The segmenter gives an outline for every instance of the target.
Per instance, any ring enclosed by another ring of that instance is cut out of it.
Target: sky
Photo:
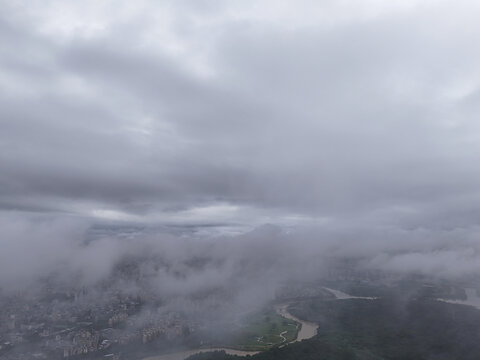
[[[480,5],[475,1],[348,1],[212,1],[208,0],[150,1],[1,1],[0,19],[0,212],[4,215],[84,218],[96,222],[124,222],[154,225],[203,226],[241,231],[267,223],[283,226],[368,224],[374,227],[467,229],[478,225],[480,192],[480,124],[476,118],[480,105],[480,50],[478,46]]]
[[[38,277],[61,273],[69,280],[80,276],[87,285],[105,279],[124,257],[152,254],[182,267],[188,257],[209,252],[217,265],[182,282],[159,272],[159,282],[182,294],[196,284],[231,283],[245,263],[259,271],[237,277],[262,288],[264,283],[285,279],[285,274],[318,274],[322,257],[362,257],[366,266],[399,273],[412,272],[456,278],[477,275],[480,271],[480,123],[476,117],[480,109],[480,4],[476,1],[409,0],[235,1],[191,0],[163,1],[74,1],[0,0],[0,288],[34,283]]]

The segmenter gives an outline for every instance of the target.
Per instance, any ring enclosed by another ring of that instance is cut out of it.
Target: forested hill
[[[311,300],[292,310],[297,316],[319,323],[319,334],[314,338],[251,356],[251,360],[313,360],[348,360],[352,359],[367,360],[480,360],[480,311],[472,307],[447,303],[429,299],[416,299],[405,302],[394,301],[393,299],[328,301]],[[240,357],[218,352],[194,355],[188,360],[211,360],[240,359]]]

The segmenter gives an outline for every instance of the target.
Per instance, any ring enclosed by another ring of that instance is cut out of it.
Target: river
[[[258,354],[258,351],[243,351],[224,348],[211,348],[207,349],[201,348],[203,349],[196,349],[149,357],[142,359],[145,360],[183,360],[192,355],[203,352],[224,351],[228,354],[242,356]],[[318,326],[315,324],[301,320],[288,312],[289,302],[284,304],[280,304],[275,307],[276,312],[280,315],[286,318],[297,322],[301,324],[301,327],[296,339],[290,342],[291,343],[311,338],[316,335]],[[281,346],[287,345],[285,344]]]
[[[343,292],[339,290],[332,289],[330,288],[324,287],[322,288],[333,294],[337,300],[354,299],[361,299],[374,300],[378,298],[376,297],[369,297],[353,296]]]
[[[227,354],[243,356],[256,354],[259,351],[243,351],[224,348],[210,348],[208,349],[196,349],[178,352],[144,358],[143,360],[183,360],[187,358],[192,355],[205,352],[220,351],[225,351]]]
[[[288,312],[289,302],[284,304],[280,304],[275,307],[277,313],[282,316],[286,318],[297,322],[301,324],[301,327],[296,339],[289,343],[303,340],[308,339],[316,335],[318,326],[313,323],[301,320]]]
[[[440,298],[436,300],[455,304],[466,305],[472,306],[478,309],[480,309],[480,298],[477,294],[476,290],[472,288],[466,288],[465,291],[467,296],[467,300],[460,300],[442,299]]]

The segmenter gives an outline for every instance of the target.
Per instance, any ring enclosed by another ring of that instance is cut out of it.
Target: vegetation
[[[231,338],[227,343],[219,345],[242,350],[261,351],[295,340],[297,336],[300,324],[276,314],[273,310],[267,310],[250,316],[240,328],[236,330]]]
[[[317,299],[303,302],[290,311],[301,318],[319,323],[319,334],[314,338],[280,348],[274,348],[251,357],[252,360],[308,360],[312,359],[323,360],[437,360],[480,360],[480,311],[472,307],[441,302],[427,297],[406,298],[388,297],[384,299],[370,300],[357,299],[333,301],[322,301]],[[238,357],[219,352],[214,354],[193,355],[189,360],[232,360]]]

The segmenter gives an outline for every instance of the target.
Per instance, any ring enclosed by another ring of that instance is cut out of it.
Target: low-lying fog
[[[185,234],[174,234],[144,227],[107,225],[100,227],[74,217],[20,216],[13,215],[1,216],[0,287],[3,293],[40,289],[47,282],[64,287],[101,289],[118,287],[124,293],[148,292],[157,296],[167,303],[169,299],[175,299],[171,306],[181,307],[200,306],[192,298],[214,303],[223,299],[227,304],[248,308],[272,299],[279,286],[289,281],[309,281],[321,278],[336,259],[353,259],[357,269],[372,269],[394,274],[420,274],[451,279],[465,279],[480,271],[480,255],[475,232],[462,230],[453,231],[417,229],[410,230],[353,228],[346,230],[328,226],[292,229],[284,229],[271,225],[265,225],[241,235],[212,236]]]

